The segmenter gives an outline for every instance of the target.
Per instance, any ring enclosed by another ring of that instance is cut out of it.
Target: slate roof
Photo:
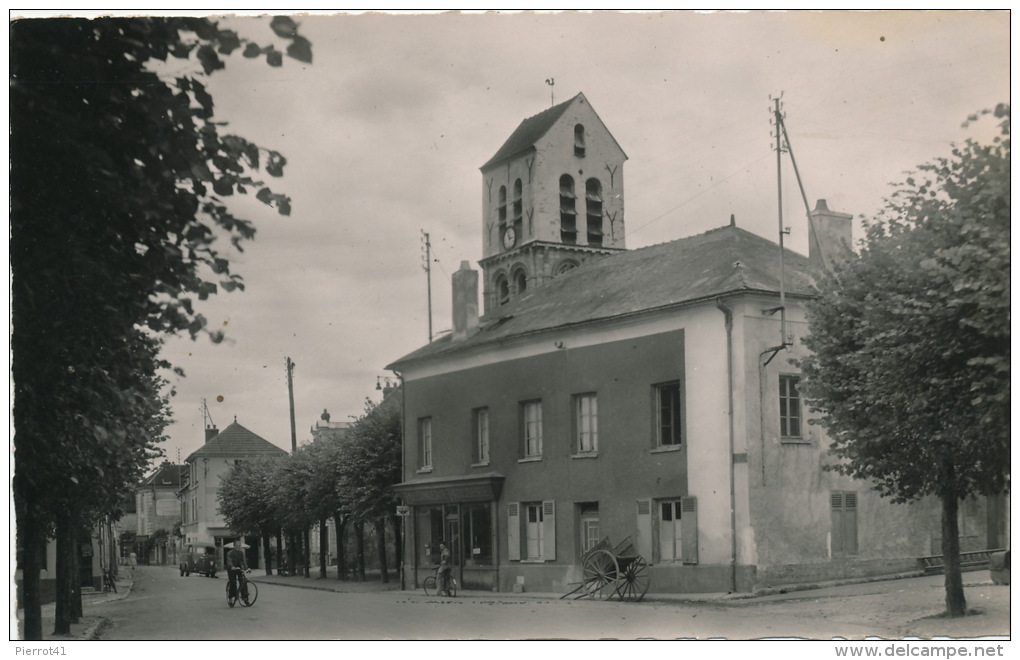
[[[779,293],[779,245],[734,225],[728,225],[691,237],[614,254],[588,262],[535,288],[518,300],[500,307],[481,319],[480,331],[456,343],[447,335],[397,360],[391,367],[425,358],[438,356],[534,333],[628,316],[714,298],[725,294],[755,292]],[[806,257],[786,249],[784,253],[785,271],[785,290],[788,295],[812,296],[816,294],[810,261]]]
[[[175,465],[167,461],[162,464],[154,473],[142,481],[141,486],[146,487],[180,487],[187,476],[189,468],[185,465]]]
[[[287,452],[242,426],[235,421],[207,442],[199,449],[188,456],[186,460],[190,462],[193,458],[232,457],[252,457],[261,455],[286,454]]]
[[[523,121],[494,155],[480,169],[485,170],[490,166],[518,155],[530,149],[559,119],[564,113],[567,108],[580,94],[564,102],[555,105]]]

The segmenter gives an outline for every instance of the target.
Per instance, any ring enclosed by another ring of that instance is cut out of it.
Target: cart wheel
[[[623,570],[617,589],[618,594],[622,600],[635,601],[640,601],[648,590],[650,582],[649,568],[643,557],[637,556],[632,559]]]
[[[616,590],[619,567],[615,557],[609,552],[605,550],[595,550],[585,560],[583,568],[583,588],[590,597],[604,600],[612,597]]]

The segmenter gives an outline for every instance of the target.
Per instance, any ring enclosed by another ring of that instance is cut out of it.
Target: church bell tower
[[[528,291],[586,261],[625,249],[623,165],[627,157],[582,93],[523,121],[481,170],[483,181],[483,257],[479,263],[483,271],[484,309],[487,315],[525,295]]]

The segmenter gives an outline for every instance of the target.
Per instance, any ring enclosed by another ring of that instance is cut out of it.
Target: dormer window
[[[602,189],[599,180],[594,178],[589,178],[586,183],[586,206],[587,228],[587,241],[589,245],[601,246],[603,243],[603,220]]]
[[[574,182],[571,176],[565,174],[560,177],[560,190],[559,194],[561,227],[561,241],[565,244],[577,244],[576,208],[576,196],[574,192]]]
[[[581,157],[585,157],[585,141],[584,126],[581,124],[576,124],[574,128],[574,150],[575,156]]]

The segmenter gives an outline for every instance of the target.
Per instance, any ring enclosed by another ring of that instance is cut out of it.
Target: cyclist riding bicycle
[[[228,573],[230,594],[234,597],[237,593],[240,572],[248,572],[245,554],[241,546],[240,540],[234,542],[233,547],[227,554],[226,563]],[[246,597],[246,594],[241,595]]]

